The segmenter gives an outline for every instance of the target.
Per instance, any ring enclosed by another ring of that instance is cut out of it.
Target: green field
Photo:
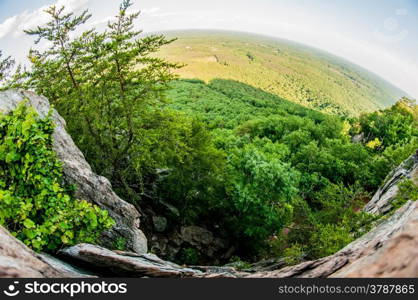
[[[230,79],[242,82],[264,90],[296,103],[326,112],[331,113],[354,115],[367,111],[371,111],[391,105],[401,97],[408,95],[374,74],[352,63],[325,52],[289,41],[251,34],[222,31],[190,31],[176,31],[164,33],[169,37],[177,37],[178,40],[163,48],[158,55],[172,61],[183,63],[187,65],[176,72],[183,78],[198,78],[208,82],[214,79]]]

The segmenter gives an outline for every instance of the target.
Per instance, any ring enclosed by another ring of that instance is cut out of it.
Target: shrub
[[[319,258],[331,255],[335,253],[354,240],[354,239],[348,227],[344,225],[326,224],[318,224],[316,230],[312,234],[310,241],[311,249],[311,255],[314,257]]]
[[[182,248],[179,254],[179,261],[184,264],[187,265],[195,265],[199,263],[200,257],[199,251],[193,248]]]
[[[126,251],[127,249],[127,239],[123,237],[117,237],[114,243],[114,248],[115,250]]]
[[[227,184],[227,192],[231,200],[234,218],[231,216],[230,220],[240,239],[249,239],[253,244],[257,244],[283,229],[292,219],[293,204],[293,200],[296,196],[298,191],[297,186],[299,179],[299,173],[290,167],[290,165],[281,161],[283,153],[283,148],[278,145],[266,141],[264,146],[259,140],[259,148],[252,144],[247,145],[240,149],[235,149],[228,159],[230,180]]]
[[[411,180],[407,179],[408,180],[405,180],[399,184],[399,192],[392,204],[393,204],[394,208],[399,208],[403,205],[408,201],[417,201],[418,199],[418,185],[416,184]]]
[[[16,237],[35,250],[56,250],[62,245],[70,245],[82,242],[94,243],[102,232],[115,224],[106,211],[85,201],[79,201],[70,196],[71,188],[62,184],[62,168],[52,148],[52,142],[53,124],[51,118],[39,119],[36,112],[32,108],[28,108],[22,103],[11,113],[0,117],[0,224],[6,227]]]
[[[233,267],[238,270],[243,270],[251,268],[252,265],[248,262],[244,261],[239,257],[237,256],[233,256],[232,258],[231,256],[230,262],[226,265],[232,267]]]
[[[284,261],[289,265],[293,265],[297,264],[301,262],[304,255],[304,251],[302,246],[298,244],[294,244],[288,248],[287,247],[284,251]]]

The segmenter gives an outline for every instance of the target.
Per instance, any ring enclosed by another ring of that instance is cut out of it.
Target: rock
[[[180,231],[181,233],[182,240],[188,243],[193,246],[199,247],[206,246],[212,243],[214,239],[212,232],[209,231],[203,228],[196,226],[189,226],[187,227],[182,227]]]
[[[217,256],[222,252],[227,251],[228,245],[226,241],[222,239],[215,237],[212,232],[204,228],[196,226],[190,226],[186,227],[182,227],[180,230],[180,236],[183,242],[197,249],[201,254],[210,258]]]
[[[96,274],[88,270],[82,268],[76,267],[51,255],[44,253],[38,254],[38,256],[42,261],[43,261],[47,263],[62,273],[68,274],[71,277],[78,277],[89,278],[98,277],[98,274]]]
[[[389,212],[392,207],[391,203],[394,199],[399,191],[398,184],[406,178],[418,178],[418,153],[410,157],[406,160],[398,167],[392,172],[388,176],[383,185],[375,194],[370,202],[362,209],[366,212],[378,215],[385,214]]]
[[[99,246],[87,244],[81,244],[61,250],[60,254],[69,258],[80,261],[95,269],[109,272],[116,276],[141,277],[200,277],[204,276],[203,272],[189,268],[185,268],[170,262],[164,261],[152,254],[140,254],[118,251],[112,251]]]
[[[64,177],[67,182],[76,186],[76,197],[86,200],[108,211],[110,216],[116,221],[116,225],[111,229],[103,234],[102,240],[103,244],[111,248],[114,247],[115,243],[121,238],[126,241],[126,248],[137,253],[147,253],[147,241],[145,236],[139,228],[140,222],[140,215],[133,205],[126,202],[117,196],[112,190],[110,182],[105,178],[94,173],[81,152],[77,147],[65,129],[65,121],[54,109],[53,117],[56,127],[53,135],[54,141],[53,147],[59,158],[63,164]],[[49,101],[44,97],[39,96],[32,92],[19,90],[9,90],[4,92],[0,92],[0,111],[6,113],[12,110],[24,99],[28,99],[28,104],[36,109],[40,116],[46,116],[50,109]]]
[[[153,216],[152,219],[155,231],[160,232],[164,232],[166,230],[167,226],[167,219],[164,217],[157,216]]]
[[[260,272],[264,272],[277,270],[282,268],[286,266],[287,264],[284,258],[270,258],[272,259],[263,260],[253,264],[248,268],[246,268],[242,271],[251,273]]]
[[[418,217],[415,220],[410,222],[408,226],[399,234],[390,240],[373,255],[366,257],[360,261],[358,261],[346,270],[342,270],[338,275],[340,276],[358,278],[358,277],[369,278],[381,277],[392,278],[414,278],[418,277],[418,236],[417,232],[418,224]],[[415,211],[416,217],[418,216]]]
[[[297,265],[270,272],[260,272],[246,276],[248,277],[263,278],[277,278],[300,277],[306,278],[331,277],[370,277],[372,272],[374,277],[390,276],[395,277],[418,277],[418,261],[417,250],[412,248],[416,245],[418,238],[418,231],[410,229],[417,225],[418,219],[418,202],[409,201],[389,218],[368,233],[351,243],[335,254],[318,260],[305,262]],[[383,265],[385,269],[380,269]]]
[[[83,275],[76,272],[68,272],[67,270],[59,269],[45,261],[37,254],[11,235],[7,230],[0,226],[0,277],[5,278],[42,278],[46,277],[49,278],[72,277],[83,277]]]
[[[175,260],[181,248],[182,241],[179,234],[176,232],[168,235],[168,236],[160,234],[153,235],[149,242],[151,250],[151,252],[156,254],[161,257],[165,257],[163,258],[171,261]]]
[[[61,250],[59,253],[62,257],[67,259],[70,263],[47,254],[37,254],[11,235],[6,229],[0,226],[0,278],[84,278],[113,276],[134,277],[181,277],[204,278],[217,278],[236,277],[235,272],[232,268],[223,268],[213,267],[206,270],[202,266],[202,270],[182,267],[176,264],[162,260],[153,254],[139,254],[131,252],[116,251],[112,251],[102,247],[88,244],[81,244]],[[83,268],[79,267],[82,264]]]
[[[258,272],[254,274],[247,275],[247,277],[272,277],[276,278],[293,277],[412,277],[418,277],[418,201],[409,201],[390,216],[383,216],[379,225],[335,254],[318,260],[305,262],[297,265],[270,272]],[[418,175],[418,154],[415,154],[405,161],[388,176],[386,181],[373,198],[365,207],[365,211],[377,214],[384,214],[390,212],[392,208],[391,202],[396,196],[398,192],[398,185],[404,178],[408,178],[417,183]]]
[[[207,278],[237,278],[244,277],[248,274],[247,273],[239,271],[236,269],[232,267],[222,266],[193,266],[190,268],[204,272],[204,274],[200,277]]]

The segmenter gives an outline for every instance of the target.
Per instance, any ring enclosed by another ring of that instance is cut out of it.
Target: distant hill
[[[164,33],[169,37],[178,37],[177,41],[163,48],[159,55],[173,61],[188,64],[177,73],[183,78],[198,78],[208,82],[213,79],[230,79],[242,82],[264,90],[299,104],[326,112],[339,114],[356,115],[362,112],[374,110],[388,106],[407,94],[376,75],[348,61],[323,51],[293,42],[253,34],[222,31],[189,30],[185,31],[175,31]]]

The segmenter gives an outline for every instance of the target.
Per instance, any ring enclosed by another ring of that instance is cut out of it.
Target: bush
[[[292,169],[290,165],[281,161],[282,154],[286,152],[280,145],[274,144],[268,140],[263,143],[258,141],[259,145],[250,144],[245,146],[241,149],[235,149],[228,159],[230,182],[227,183],[227,192],[231,200],[233,214],[228,221],[233,223],[233,227],[236,231],[239,238],[249,239],[254,244],[259,244],[264,241],[270,236],[278,232],[292,220],[293,201],[298,191],[297,187],[299,179],[299,173]]]
[[[417,201],[418,199],[418,185],[411,180],[407,179],[408,180],[405,180],[399,184],[399,192],[392,204],[393,205],[395,209],[399,208],[409,201]]]
[[[350,232],[349,228],[344,225],[326,224],[324,225],[320,224],[312,234],[310,241],[311,249],[311,255],[314,257],[319,258],[331,255],[335,253],[354,240],[353,236]]]
[[[0,116],[0,224],[8,229],[12,234],[37,251],[44,250],[56,250],[62,245],[71,245],[82,242],[95,243],[101,233],[113,225],[114,221],[108,216],[108,212],[85,201],[79,201],[70,196],[71,188],[62,184],[62,168],[52,148],[53,123],[50,117],[43,119],[38,119],[37,114],[33,109],[25,107],[24,103],[8,115]]]
[[[300,263],[302,260],[304,255],[304,251],[302,246],[298,244],[294,244],[288,248],[287,247],[284,251],[284,261],[289,265],[294,265]]]

